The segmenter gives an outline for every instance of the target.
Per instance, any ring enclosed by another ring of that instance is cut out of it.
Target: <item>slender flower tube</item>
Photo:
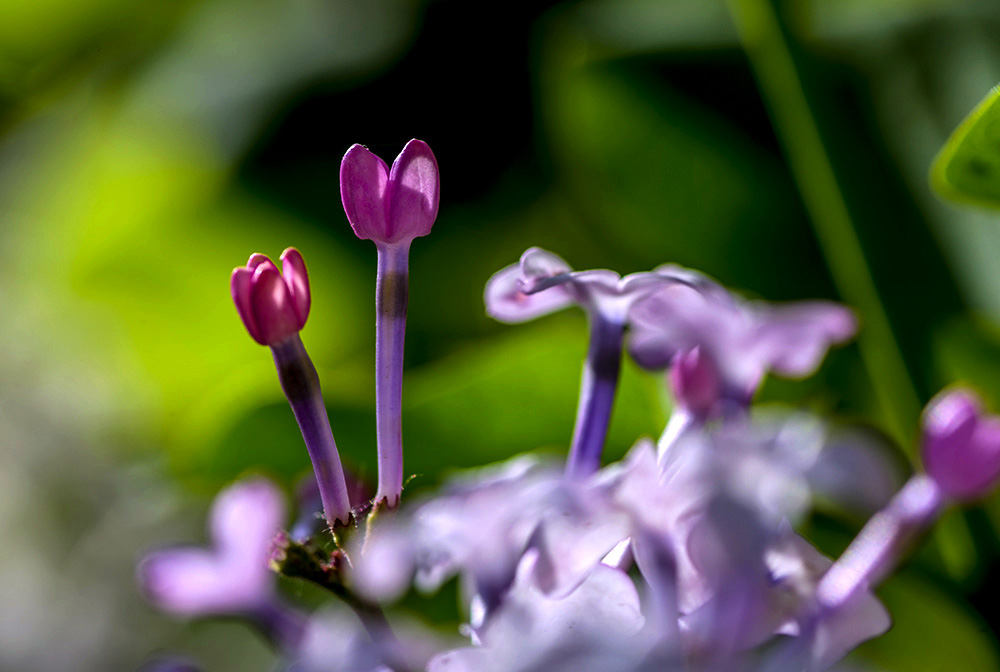
[[[523,322],[575,304],[584,309],[587,315],[590,335],[587,358],[583,370],[576,423],[567,465],[567,474],[572,477],[585,477],[598,470],[608,429],[619,376],[623,338],[630,307],[636,301],[659,289],[684,280],[669,273],[635,273],[623,278],[609,270],[574,271],[560,257],[539,248],[531,248],[524,253],[519,262],[497,272],[488,282],[484,297],[488,313],[497,320],[509,323]]]
[[[917,537],[930,527],[949,501],[965,501],[984,496],[1000,484],[1000,418],[982,413],[980,402],[973,393],[963,390],[951,390],[940,394],[925,408],[922,425],[922,452],[926,473],[913,476],[883,511],[875,515],[822,579],[816,592],[821,609],[834,610],[846,603],[862,588],[874,586],[888,575]]]
[[[231,278],[231,293],[238,312],[247,330],[255,341],[271,348],[281,385],[296,418],[313,465],[328,525],[350,522],[351,507],[342,466],[323,400],[318,374],[299,337],[308,316],[311,298],[306,267],[300,253],[293,248],[287,248],[281,255],[283,275],[265,255],[253,254],[246,266],[234,269]]]
[[[390,507],[397,504],[402,490],[403,470],[401,417],[403,360],[406,315],[408,298],[408,255],[413,238],[428,235],[437,215],[439,200],[439,177],[436,159],[426,143],[415,139],[407,143],[390,168],[377,156],[359,144],[353,145],[343,157],[340,174],[341,197],[347,218],[357,237],[374,241],[379,255],[376,285],[376,421],[379,477],[376,501],[385,500]]]

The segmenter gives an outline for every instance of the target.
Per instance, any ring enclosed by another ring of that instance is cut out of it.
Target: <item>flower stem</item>
[[[296,418],[313,465],[326,518],[331,527],[337,522],[348,524],[351,514],[351,507],[341,462],[322,396],[318,374],[297,333],[292,337],[271,346],[281,385]]]
[[[820,580],[816,592],[822,610],[835,610],[848,602],[859,590],[875,586],[891,572],[918,536],[928,529],[940,514],[943,506],[942,494],[934,481],[922,473],[912,477],[882,511],[878,513],[866,524],[857,537]]]
[[[406,315],[408,299],[408,266],[409,240],[393,244],[378,244],[378,263],[376,293],[376,425],[378,459],[378,488],[375,501],[385,500],[390,507],[397,505],[402,489],[403,465],[401,417],[403,362]]]
[[[583,370],[576,422],[572,444],[567,464],[567,475],[576,478],[585,477],[599,470],[601,457],[608,429],[620,371],[621,355],[624,327],[621,322],[608,319],[597,311],[590,311],[588,315],[590,323],[590,339],[587,358]]]

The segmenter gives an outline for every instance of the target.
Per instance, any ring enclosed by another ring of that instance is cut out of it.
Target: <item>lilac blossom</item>
[[[524,253],[519,262],[503,269],[492,276],[486,287],[484,298],[488,314],[501,322],[515,323],[531,320],[572,305],[579,305],[587,315],[590,333],[587,357],[584,366],[576,422],[566,472],[574,477],[584,477],[598,470],[607,433],[620,371],[621,353],[625,327],[632,304],[654,291],[684,280],[666,273],[637,273],[622,277],[610,270],[575,271],[560,257],[539,248],[531,248]]]
[[[233,615],[246,617],[256,624],[277,644],[284,647],[292,647],[301,635],[302,623],[298,615],[283,605],[276,596],[274,575],[268,566],[269,551],[272,539],[284,521],[285,511],[282,495],[269,481],[257,478],[235,483],[217,496],[210,513],[211,548],[179,547],[160,550],[147,555],[138,566],[137,578],[144,595],[160,609],[182,617]]]
[[[407,143],[390,168],[377,156],[361,145],[355,144],[345,153],[340,170],[340,186],[343,205],[348,220],[357,237],[374,241],[379,255],[376,285],[376,419],[379,479],[376,500],[385,502],[391,507],[397,504],[402,490],[403,466],[401,417],[403,360],[408,291],[408,261],[410,244],[415,237],[428,235],[437,215],[439,200],[439,179],[437,161],[427,143],[414,139]]]
[[[323,399],[317,372],[303,345],[298,333],[304,326],[311,306],[311,296],[305,263],[300,253],[293,248],[287,248],[281,255],[283,273],[263,254],[253,254],[245,267],[235,268],[231,276],[231,293],[239,315],[251,337],[261,345],[270,345],[282,388],[294,413],[312,462],[328,525],[348,524],[352,510],[342,466]]]
[[[352,583],[361,594],[377,600],[395,600],[413,580],[421,591],[434,590],[458,573],[467,603],[483,616],[499,604],[514,579],[519,561],[528,548],[536,548],[542,554],[536,566],[538,582],[548,594],[562,595],[571,590],[616,544],[628,536],[628,521],[623,513],[608,509],[598,492],[584,483],[566,480],[558,469],[523,456],[498,467],[469,475],[448,487],[444,494],[417,507],[414,511],[373,532],[365,542],[364,552],[355,555]]]
[[[650,652],[656,640],[644,627],[645,622],[638,593],[632,580],[620,570],[605,566],[598,567],[569,595],[559,598],[546,594],[535,582],[535,567],[540,560],[538,550],[532,550],[524,555],[518,567],[517,578],[503,605],[478,634],[478,645],[439,654],[428,664],[428,672],[540,672],[626,670],[635,669]]]
[[[831,302],[811,301],[777,304],[742,300],[696,272],[670,265],[658,268],[657,273],[686,278],[687,283],[671,283],[632,305],[628,317],[631,328],[629,352],[640,365],[650,369],[675,368],[671,375],[672,387],[681,406],[692,413],[703,416],[717,410],[720,403],[746,406],[768,371],[791,377],[802,377],[814,372],[830,346],[850,339],[857,330],[856,318],[848,308]]]

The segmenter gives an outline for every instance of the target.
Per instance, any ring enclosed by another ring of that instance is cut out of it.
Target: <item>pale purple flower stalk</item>
[[[567,474],[572,477],[585,477],[599,470],[605,440],[608,430],[620,372],[622,342],[624,335],[624,323],[607,319],[596,311],[589,311],[590,335],[587,358],[584,365],[574,433],[567,465]]]
[[[439,201],[439,175],[435,157],[426,143],[415,139],[407,143],[389,170],[384,161],[359,144],[352,146],[343,158],[340,174],[341,197],[347,218],[357,237],[374,241],[379,255],[376,286],[376,420],[379,476],[376,501],[385,500],[390,507],[397,504],[402,491],[403,467],[401,418],[404,339],[408,292],[408,255],[413,238],[429,234],[437,214]]]
[[[965,501],[985,496],[1000,484],[1000,418],[983,413],[978,398],[967,390],[949,390],[941,393],[930,402],[924,412],[922,424],[922,453],[926,474],[914,475],[883,511],[875,515],[824,577],[816,592],[821,608],[834,610],[847,601],[862,587],[875,585],[887,576],[916,538],[930,527],[949,501]]]
[[[667,273],[635,273],[623,278],[609,270],[574,271],[558,256],[539,248],[531,248],[524,253],[519,262],[497,272],[488,282],[484,297],[488,313],[497,320],[509,323],[524,322],[575,304],[584,309],[587,315],[590,333],[587,358],[584,365],[575,427],[566,469],[567,475],[576,478],[586,477],[598,470],[608,429],[619,376],[622,346],[628,313],[633,303],[658,289],[684,280]]]
[[[238,312],[247,330],[256,341],[271,348],[281,385],[299,426],[313,465],[328,525],[349,524],[351,517],[351,507],[342,466],[323,399],[318,374],[299,337],[308,316],[311,300],[307,271],[300,253],[293,248],[288,248],[281,255],[283,275],[266,255],[252,254],[246,266],[234,269],[231,278],[231,293]]]

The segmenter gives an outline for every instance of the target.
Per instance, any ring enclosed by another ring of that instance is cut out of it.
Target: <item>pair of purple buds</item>
[[[439,176],[436,158],[427,144],[415,139],[408,142],[389,169],[383,160],[359,144],[352,146],[342,160],[340,175],[341,196],[347,218],[357,237],[374,241],[378,252],[376,295],[376,411],[378,466],[378,488],[375,500],[395,507],[401,494],[403,478],[401,416],[403,353],[408,291],[408,252],[412,239],[429,234],[437,215],[439,200]],[[343,470],[322,397],[318,375],[298,335],[308,319],[311,302],[308,276],[303,258],[295,248],[287,248],[281,255],[282,271],[265,255],[253,254],[245,267],[235,268],[231,276],[231,292],[238,313],[254,341],[271,348],[282,386],[296,417],[313,464],[328,524],[347,524],[361,502],[351,502]]]

